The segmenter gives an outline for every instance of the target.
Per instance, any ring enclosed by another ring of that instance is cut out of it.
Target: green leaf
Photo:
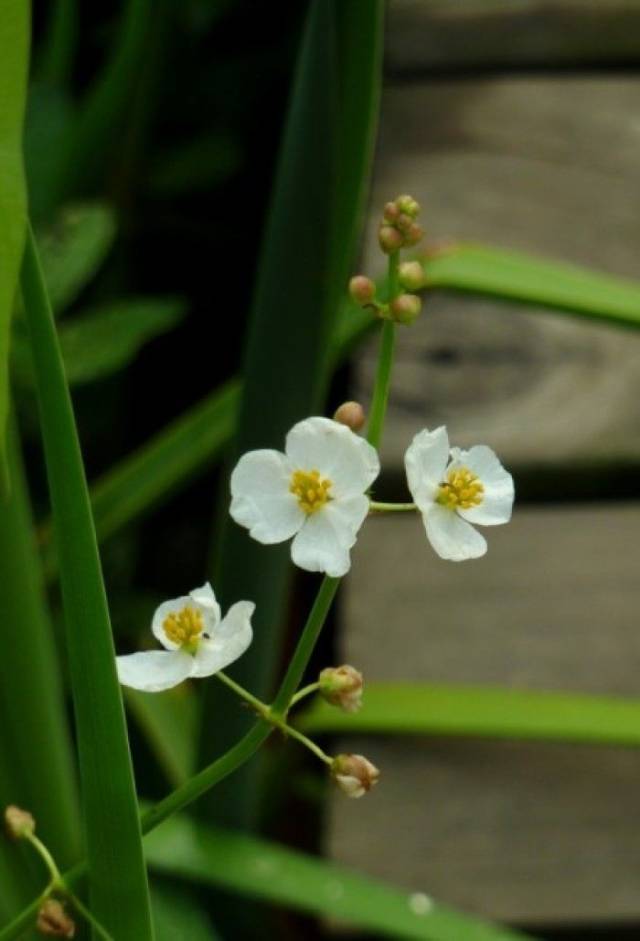
[[[612,745],[640,745],[640,700],[595,696],[561,692],[526,691],[508,688],[372,683],[366,685],[362,710],[349,715],[317,698],[296,724],[309,733],[355,733],[466,736],[572,742]]]
[[[549,259],[539,258],[522,253],[482,245],[460,244],[445,249],[424,262],[429,288],[447,288],[539,306],[597,319],[621,326],[640,327],[640,283]]]
[[[29,92],[25,122],[24,143],[24,155],[29,197],[29,210],[32,221],[37,225],[51,217],[60,174],[67,156],[68,137],[73,127],[74,113],[73,102],[69,94],[60,88],[38,82],[32,82]]]
[[[142,346],[152,338],[170,330],[183,318],[186,308],[185,302],[176,298],[161,297],[157,298],[135,298],[116,301],[84,312],[63,324],[59,331],[59,340],[68,382],[72,385],[95,381],[124,367],[134,358]]]
[[[180,786],[195,770],[195,749],[197,714],[197,704],[195,694],[187,683],[162,693],[147,694],[131,689],[125,690],[125,701],[128,708],[142,730],[157,760],[173,787]]]
[[[194,191],[205,191],[223,182],[239,170],[243,156],[237,140],[228,133],[219,132],[208,134],[190,141],[162,156],[149,172],[148,185],[154,193],[169,197]]]
[[[213,930],[210,920],[198,905],[193,892],[164,879],[154,881],[152,888],[153,918],[157,941],[216,941],[219,937]]]
[[[60,312],[71,304],[99,270],[113,244],[116,232],[115,218],[113,212],[107,205],[99,203],[70,204],[59,211],[54,222],[38,231],[38,246],[51,304],[55,312]]]
[[[0,490],[7,481],[5,439],[9,405],[8,361],[9,351],[10,325],[24,240],[26,217],[26,194],[22,154],[22,135],[25,105],[29,50],[30,25],[29,4],[23,0],[5,0],[2,9],[2,28],[0,32],[0,302]]]
[[[49,486],[59,552],[69,671],[73,697],[79,759],[84,830],[89,866],[91,911],[114,937],[148,941],[153,937],[147,879],[142,849],[140,825],[120,689],[117,678],[113,640],[80,449],[52,315],[38,261],[34,238],[28,235],[21,276],[24,307],[30,333]]]
[[[145,849],[149,863],[156,871],[181,877],[196,883],[214,886],[311,914],[339,919],[388,937],[442,941],[515,941],[530,937],[453,911],[434,902],[425,895],[403,891],[345,868],[273,843],[221,829],[194,823],[179,815],[168,821],[157,831],[145,838]]]
[[[297,421],[320,410],[328,382],[332,339],[349,266],[352,262],[370,161],[380,85],[381,3],[358,0],[346,12],[340,0],[321,0],[309,5],[288,113],[264,243],[245,357],[245,381],[239,411],[234,457],[257,447],[282,447],[286,432]],[[286,620],[284,614],[291,570],[288,546],[266,551],[230,520],[226,512],[227,490],[217,555],[216,587],[225,606],[242,597],[256,602],[255,641],[235,669],[238,679],[262,698],[270,697],[283,642]],[[240,773],[230,788],[223,787],[210,802],[211,813],[219,820],[245,823],[257,810],[257,776]],[[205,761],[238,737],[246,727],[247,718],[236,710],[233,721],[202,731],[200,758]],[[228,705],[227,695],[211,686],[205,692],[205,714],[215,714]],[[265,389],[269,389],[269,409],[264,408]]]

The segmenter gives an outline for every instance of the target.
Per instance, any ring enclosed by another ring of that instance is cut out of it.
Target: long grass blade
[[[91,907],[95,916],[116,938],[143,941],[153,938],[146,872],[142,850],[141,835],[122,701],[116,674],[113,641],[79,443],[55,331],[33,237],[28,235],[21,277],[24,306],[30,332],[50,492],[59,550],[69,668],[74,704],[80,768],[84,828],[89,865]]]
[[[463,686],[367,683],[363,708],[358,713],[346,714],[318,700],[300,719],[299,726],[309,733],[347,733],[464,736],[636,746],[640,745],[640,700],[562,692],[531,691],[503,688]]]
[[[26,193],[22,153],[22,131],[24,118],[29,51],[30,20],[28,3],[23,0],[5,0],[2,9],[2,27],[0,31],[0,350],[0,489],[8,487],[5,447],[5,439],[9,408],[9,372],[8,368],[10,325],[24,240],[26,217]]]
[[[439,941],[521,941],[529,936],[454,911],[438,904],[424,894],[404,891],[337,865],[291,850],[280,845],[223,829],[194,824],[184,817],[174,817],[159,830],[145,839],[146,856],[154,870],[206,885],[214,886],[311,914],[340,919],[387,937]]]

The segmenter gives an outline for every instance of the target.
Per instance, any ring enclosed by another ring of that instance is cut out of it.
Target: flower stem
[[[221,671],[215,674],[221,681],[257,710],[260,716],[287,735],[297,740],[327,764],[331,764],[332,759],[310,739],[288,724],[284,718]],[[318,688],[320,684],[314,683],[299,692],[304,694]],[[290,705],[295,701],[296,697],[292,698]]]
[[[317,691],[320,687],[319,682],[314,682],[298,690],[292,698],[290,702],[290,708],[295,705],[307,696]]]
[[[367,439],[374,447],[378,448],[381,440],[388,399],[394,354],[395,338],[395,322],[386,319],[383,323],[379,357],[373,397],[367,434]],[[388,267],[388,301],[392,300],[399,292],[398,272],[399,260],[399,251],[389,254]]]
[[[65,889],[68,898],[73,906],[93,928],[97,935],[105,941],[114,941],[113,936],[107,932],[107,931],[93,915],[90,910],[86,907],[76,895]]]
[[[417,507],[415,503],[389,503],[370,501],[370,513],[395,512],[408,512],[417,510]]]
[[[272,712],[276,715],[285,716],[290,707],[292,698],[302,679],[340,583],[340,579],[325,576],[322,582],[310,613],[279,690],[272,705]]]
[[[55,861],[49,850],[34,833],[25,833],[25,838],[34,848],[43,861],[49,873],[52,885],[52,888],[64,888],[64,881]]]

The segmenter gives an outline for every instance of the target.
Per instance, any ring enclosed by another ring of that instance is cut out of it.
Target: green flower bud
[[[395,228],[389,225],[382,225],[379,230],[378,234],[380,247],[385,254],[390,254],[398,250],[403,246],[404,242],[402,234]]]
[[[419,224],[414,222],[404,233],[404,239],[405,245],[409,247],[414,246],[420,242],[424,235],[424,230]]]
[[[395,204],[399,211],[409,216],[414,220],[420,212],[420,204],[412,197],[406,194],[396,197]]]
[[[398,323],[405,325],[410,325],[416,320],[421,311],[421,299],[417,295],[411,294],[402,294],[394,299],[390,304],[390,310],[391,318]]]
[[[417,261],[411,261],[400,264],[399,269],[399,281],[402,287],[410,291],[417,291],[424,287],[425,281],[424,271],[422,265]]]

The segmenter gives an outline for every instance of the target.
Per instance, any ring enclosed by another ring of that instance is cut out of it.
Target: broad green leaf
[[[332,342],[347,274],[353,259],[372,151],[379,97],[382,3],[357,0],[346,10],[340,0],[319,0],[309,5],[280,154],[269,220],[265,235],[244,364],[244,383],[232,460],[247,450],[262,447],[282,448],[286,432],[297,421],[320,410],[328,381]],[[229,519],[226,507],[217,550],[218,566],[215,582],[224,605],[245,597],[256,601],[255,641],[234,670],[239,680],[262,698],[270,697],[284,638],[286,601],[291,569],[288,547],[272,548],[268,553]],[[257,812],[257,774],[239,773],[232,785],[217,792],[209,807],[216,819],[244,823]],[[238,738],[248,721],[237,709],[232,720],[211,730],[203,729],[200,755],[203,762]],[[228,708],[228,696],[211,686],[205,692],[205,715]],[[264,407],[265,389],[269,389],[269,408]]]
[[[629,280],[549,259],[539,258],[522,253],[488,246],[461,243],[445,249],[426,260],[425,265],[428,287],[448,288],[480,295],[496,297],[597,319],[621,326],[640,327],[640,282]]]
[[[439,941],[517,941],[530,937],[454,911],[438,904],[424,894],[404,891],[345,868],[273,843],[230,831],[194,823],[179,815],[167,821],[161,828],[145,838],[145,849],[148,861],[154,870],[206,885],[214,886],[311,914],[338,919],[387,937]]]
[[[58,188],[60,174],[67,156],[68,135],[73,127],[74,113],[73,101],[68,93],[61,88],[33,81],[30,85],[25,122],[24,143],[24,156],[29,198],[29,209],[31,220],[36,226],[50,218],[55,207],[54,201]]]
[[[143,858],[139,817],[120,688],[117,680],[113,639],[82,460],[70,397],[57,341],[54,322],[39,264],[33,235],[28,235],[21,275],[23,302],[31,340],[49,488],[59,552],[68,663],[74,706],[80,773],[84,831],[89,867],[90,902],[93,913],[114,937],[150,941],[153,936],[146,870]]]
[[[53,0],[49,7],[49,17],[42,42],[42,47],[38,51],[36,67],[37,80],[51,87],[66,87],[70,82],[79,29],[78,4],[77,0]]]
[[[107,205],[99,203],[85,203],[65,206],[57,215],[54,222],[38,231],[38,246],[41,254],[43,270],[54,311],[60,312],[70,305],[98,271],[112,246],[117,231],[113,212]]]
[[[186,304],[179,299],[161,298],[132,298],[101,305],[67,320],[59,327],[58,336],[67,379],[70,386],[97,381],[125,367],[149,340],[172,329],[184,315]],[[20,382],[32,382],[31,358],[22,337],[15,336],[12,365]]]
[[[11,319],[24,241],[26,218],[26,194],[22,153],[22,135],[25,105],[29,52],[30,23],[29,6],[24,0],[3,0],[0,35],[0,491],[7,482],[5,440],[9,406],[8,362]]]
[[[172,786],[176,787],[184,782],[195,771],[195,755],[197,708],[196,698],[192,689],[188,684],[183,684],[175,689],[151,695],[131,689],[125,690],[125,700],[127,707],[144,733],[150,747]]]
[[[372,683],[366,685],[362,708],[358,713],[347,714],[319,699],[301,716],[297,724],[309,733],[353,733],[467,736],[589,743],[608,745],[640,745],[640,700],[635,700],[560,692],[548,692],[486,687]]]
[[[66,321],[59,329],[59,340],[68,382],[73,385],[98,380],[126,366],[149,340],[172,329],[183,318],[186,308],[185,302],[177,298],[160,297],[123,299],[94,308]]]

